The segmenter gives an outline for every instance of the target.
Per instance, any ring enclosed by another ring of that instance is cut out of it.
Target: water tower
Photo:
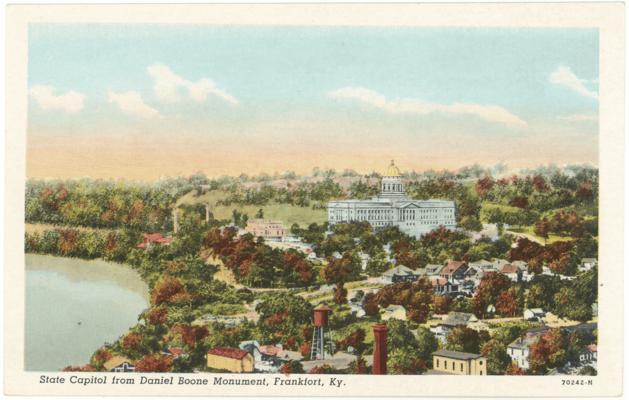
[[[313,337],[311,349],[311,360],[316,360],[325,359],[326,355],[331,355],[333,352],[333,344],[328,324],[328,317],[332,310],[324,304],[321,304],[314,309],[314,324]]]

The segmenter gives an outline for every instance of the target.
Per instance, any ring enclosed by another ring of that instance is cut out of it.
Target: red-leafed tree
[[[480,318],[484,318],[488,305],[495,305],[497,299],[500,294],[511,287],[511,282],[508,277],[501,273],[495,272],[486,273],[482,278],[472,301],[475,315]]]
[[[150,354],[145,356],[136,362],[135,367],[135,372],[171,372],[173,358],[171,356],[159,354]]]
[[[180,279],[169,275],[163,275],[156,283],[151,293],[151,303],[155,305],[174,303],[180,303],[190,301],[191,298]]]
[[[478,179],[475,186],[476,193],[477,193],[479,197],[484,198],[485,198],[487,194],[491,189],[493,187],[494,183],[493,179],[490,177],[485,177]]]
[[[497,298],[495,306],[497,313],[504,317],[511,317],[515,316],[519,314],[521,310],[518,301],[517,294],[515,288],[512,287],[508,289],[501,292]]]

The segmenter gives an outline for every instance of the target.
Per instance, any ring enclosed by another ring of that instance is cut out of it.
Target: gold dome
[[[391,163],[387,169],[384,175],[384,176],[391,177],[400,177],[401,175],[400,171],[397,166],[396,167],[393,160],[391,160]]]

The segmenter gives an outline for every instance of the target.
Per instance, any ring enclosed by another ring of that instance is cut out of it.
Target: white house
[[[583,258],[578,268],[579,272],[586,272],[595,267],[598,265],[598,260],[595,258]]]

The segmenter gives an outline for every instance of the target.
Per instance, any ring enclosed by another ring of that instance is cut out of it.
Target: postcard
[[[8,6],[5,269],[5,393],[10,395],[399,396],[618,396],[622,393],[623,291],[624,5],[620,3],[500,4],[16,5]]]

